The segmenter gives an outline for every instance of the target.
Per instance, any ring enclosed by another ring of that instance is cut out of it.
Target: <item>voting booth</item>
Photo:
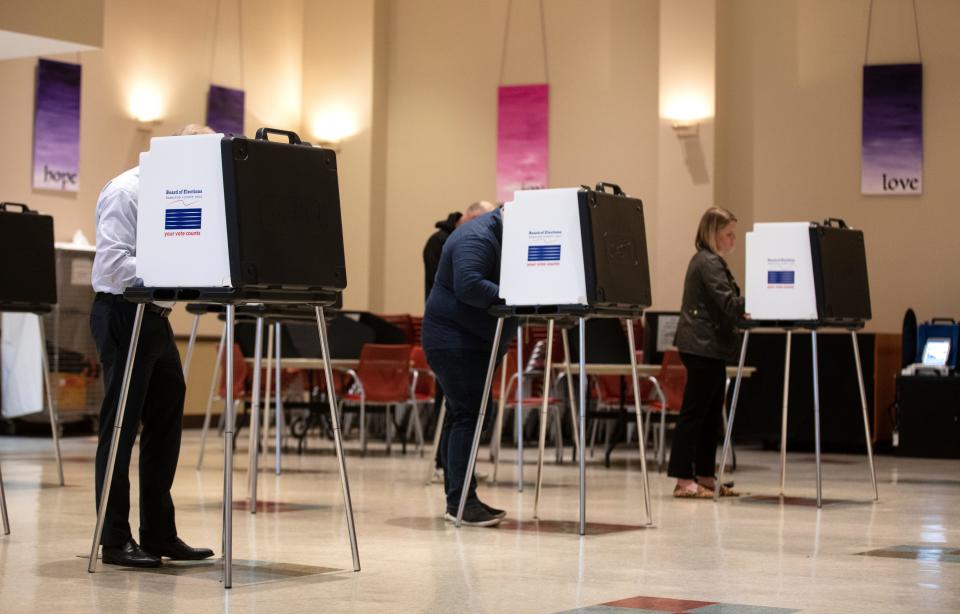
[[[720,466],[721,480],[730,444],[730,436],[738,400],[744,360],[751,328],[779,328],[787,332],[781,442],[781,496],[785,485],[786,431],[792,334],[794,329],[808,329],[811,335],[813,366],[815,445],[817,480],[817,508],[822,506],[820,448],[820,409],[817,352],[817,330],[824,328],[845,328],[850,332],[860,393],[868,458],[875,499],[878,498],[862,371],[856,332],[872,317],[864,236],[862,231],[849,228],[843,220],[829,218],[821,224],[808,222],[758,223],[746,235],[746,259],[745,310],[750,318],[741,323],[744,332],[738,371]]]
[[[49,363],[44,332],[40,319],[41,314],[49,313],[57,301],[53,219],[50,215],[42,215],[21,203],[0,202],[0,262],[5,263],[0,268],[0,310],[3,314],[2,326],[3,388],[4,402],[11,403],[24,397],[43,396],[29,401],[31,412],[46,406],[48,410],[61,486],[64,482],[59,440],[59,421],[52,400]],[[10,533],[2,479],[0,475],[0,508],[5,535]]]
[[[232,348],[237,305],[258,304],[311,306],[325,359],[330,354],[323,309],[336,304],[347,282],[346,278],[336,156],[334,151],[305,144],[294,132],[261,127],[255,137],[215,134],[152,138],[149,151],[141,153],[137,227],[137,283],[124,291],[124,298],[138,304],[122,388],[88,570],[94,572],[140,325],[147,302],[184,300],[225,305],[226,323],[222,347]],[[232,587],[233,362],[233,351],[226,351],[226,397],[224,407],[224,586]],[[336,399],[328,394],[354,569],[360,568]],[[264,313],[256,317],[255,359],[252,406],[253,416],[259,415]],[[328,359],[325,377],[334,381]],[[270,135],[282,137],[284,141],[269,140]]]
[[[650,281],[642,200],[627,196],[616,184],[598,183],[595,189],[584,187],[516,191],[513,200],[504,204],[499,294],[504,304],[491,308],[490,313],[498,318],[483,396],[455,526],[460,526],[473,473],[505,319],[516,316],[522,321],[547,321],[544,386],[551,382],[553,332],[557,321],[561,323],[561,336],[569,358],[569,341],[566,323],[578,322],[580,356],[579,427],[574,433],[579,443],[580,481],[580,535],[585,534],[585,409],[586,405],[585,322],[590,317],[618,317],[627,320],[635,390],[639,389],[632,321],[651,303]],[[541,489],[549,393],[542,396],[537,482],[533,509],[536,519]],[[645,491],[648,524],[652,524],[643,436],[639,443]],[[522,437],[518,437],[518,488],[523,490]],[[635,409],[639,433],[644,433],[638,396]],[[522,388],[522,360],[518,360],[518,397]],[[573,394],[568,360],[567,381],[572,402]],[[523,412],[517,410],[518,423]]]

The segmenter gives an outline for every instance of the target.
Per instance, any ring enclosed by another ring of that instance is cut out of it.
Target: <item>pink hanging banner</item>
[[[498,93],[497,201],[504,202],[513,200],[514,190],[544,188],[548,185],[547,177],[548,169],[549,88],[546,83],[537,85],[500,86]]]

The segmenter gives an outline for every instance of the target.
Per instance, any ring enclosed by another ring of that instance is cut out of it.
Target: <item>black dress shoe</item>
[[[212,557],[214,553],[211,549],[205,548],[194,548],[189,546],[178,537],[176,537],[166,542],[158,543],[143,543],[143,549],[156,557],[165,557],[175,560],[200,560]]]
[[[161,566],[161,558],[145,551],[131,538],[123,544],[119,546],[103,546],[102,551],[102,562],[106,564],[119,565],[131,567],[146,568],[157,567]]]

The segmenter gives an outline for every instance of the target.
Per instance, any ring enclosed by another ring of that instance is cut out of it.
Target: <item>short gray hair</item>
[[[185,126],[173,134],[173,136],[195,135],[206,134],[214,134],[215,132],[209,126],[191,123]]]
[[[495,208],[493,204],[488,201],[477,201],[468,206],[464,213],[468,217],[473,217],[481,215],[491,211]]]

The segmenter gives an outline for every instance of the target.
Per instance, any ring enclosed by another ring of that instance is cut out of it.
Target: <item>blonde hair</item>
[[[703,215],[699,224],[695,240],[695,245],[697,250],[707,249],[717,254],[716,237],[719,231],[732,222],[736,222],[737,218],[733,213],[726,209],[714,206],[709,208]]]

